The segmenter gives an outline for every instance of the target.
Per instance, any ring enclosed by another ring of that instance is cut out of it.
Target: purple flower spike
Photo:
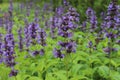
[[[95,14],[95,13],[92,8],[89,7],[86,12],[87,16],[89,17]]]
[[[46,46],[46,41],[45,43],[46,39],[46,35],[47,36],[45,31],[43,30],[45,29],[39,29],[38,32],[37,37],[39,45],[40,43],[42,46]]]

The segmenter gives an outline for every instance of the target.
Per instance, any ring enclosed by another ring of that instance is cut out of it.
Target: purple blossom
[[[110,39],[115,39],[117,36],[111,32],[110,33],[106,33],[106,37]]]
[[[15,69],[11,70],[10,74],[9,72],[9,77],[16,76],[18,74],[18,70],[13,70]]]
[[[95,14],[94,10],[93,9],[89,7],[86,12],[86,14],[88,17],[89,18]]]
[[[97,27],[97,18],[94,14],[92,17],[91,15],[90,21],[91,27],[90,25],[91,30],[89,31],[93,32]]]
[[[111,2],[108,7],[108,11],[107,15],[114,15],[118,13],[117,11],[117,7],[115,3],[113,2]]]
[[[36,50],[32,52],[31,53],[32,56],[43,55],[44,55],[45,52],[44,49],[39,49],[41,50]]]
[[[69,2],[66,1],[68,0],[63,0],[63,4],[66,6],[69,6]]]
[[[56,8],[56,13],[59,17],[60,16],[64,13],[64,9],[61,5],[60,7]]]
[[[59,45],[61,46],[61,50],[66,50],[67,53],[71,53],[71,52],[75,53],[76,51],[76,43],[73,41],[65,42],[59,41],[58,44]]]
[[[56,58],[64,58],[64,54],[62,54],[61,50],[54,48],[53,53]]]
[[[42,55],[46,54],[45,53],[44,49],[41,49],[39,54]]]
[[[19,46],[20,51],[24,50],[23,49],[23,43],[22,32],[22,28],[20,26],[20,30],[19,28],[18,33],[19,44],[18,42]]]
[[[36,50],[37,51],[33,51],[32,54],[31,52],[32,56],[37,56],[40,52]]]
[[[105,53],[110,54],[111,51],[117,51],[117,49],[115,48],[105,47],[107,48],[103,48],[103,50]]]
[[[93,44],[93,42],[91,41],[89,41],[88,46],[90,48],[92,48]]]
[[[71,38],[73,34],[72,32],[68,32],[67,30],[67,32],[60,30],[59,29],[58,35],[63,37],[66,38]]]
[[[31,39],[36,39],[37,35],[37,30],[38,28],[36,24],[35,23],[31,23],[31,25],[30,23],[28,28],[29,30],[28,29]]]
[[[69,7],[69,11],[65,14],[70,17],[69,18],[70,21],[79,22],[79,16],[80,16],[77,12],[75,8],[71,7]]]
[[[37,39],[38,43],[42,45],[42,46],[46,46],[46,42],[44,41],[46,41],[46,37],[47,35],[45,31],[43,30],[45,29],[40,29],[38,30]]]
[[[27,25],[24,29],[24,33],[25,37],[24,39],[27,49],[30,45],[30,40],[31,38],[29,32],[28,26]]]

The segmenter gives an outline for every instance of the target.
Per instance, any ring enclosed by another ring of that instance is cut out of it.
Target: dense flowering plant
[[[41,0],[41,3],[38,3],[37,0],[28,0],[22,3],[21,1],[20,3],[16,2],[14,4],[13,0],[9,0],[9,4],[7,3],[0,4],[0,62],[0,80],[58,80],[120,80],[120,41],[120,9],[119,0],[111,0],[105,13],[103,10],[98,7],[102,0],[97,0],[94,2],[93,0],[89,0],[94,5],[98,5],[94,7],[99,10],[99,15],[96,11],[93,6],[87,6],[85,10],[83,8],[85,4],[83,5],[80,0],[50,0],[50,4],[48,0]],[[70,3],[76,1],[76,7],[72,6]],[[61,5],[53,4],[56,2]],[[4,6],[8,5],[8,8],[4,7]],[[82,18],[86,15],[85,19]],[[84,0],[83,3],[88,0]],[[83,7],[79,8],[81,5]]]

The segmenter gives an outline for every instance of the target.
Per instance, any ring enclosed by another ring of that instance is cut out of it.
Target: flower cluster
[[[46,37],[47,35],[45,31],[43,30],[45,29],[38,29],[38,33],[37,38],[38,43],[42,45],[42,46],[46,46],[46,42],[44,41],[46,41]]]
[[[36,50],[31,53],[32,56],[43,55],[44,55],[45,52],[44,49],[43,49],[38,50],[40,51]]]
[[[3,56],[1,55],[3,55],[2,44],[3,46],[2,39],[2,34],[0,32],[0,62],[1,64],[3,60]]]
[[[65,56],[63,55],[70,53],[68,54],[76,52],[76,43],[72,40],[66,40],[67,37],[67,39],[72,38],[73,35],[72,30],[76,29],[78,25],[75,23],[79,22],[79,15],[76,11],[76,9],[70,6],[67,13],[64,13],[66,14],[62,16],[62,22],[60,26],[58,28],[58,35],[63,37],[64,39],[65,37],[65,41],[60,41],[59,40],[58,45],[61,46],[61,49],[57,49],[55,48],[53,52],[54,56],[58,58],[62,58]],[[65,53],[65,54],[62,54],[62,51],[66,52]]]
[[[103,49],[104,51],[105,52],[109,54],[110,56],[110,52],[111,53],[116,49],[114,48],[113,47],[113,43],[117,41],[116,40],[119,35],[119,27],[118,29],[119,23],[119,11],[118,7],[116,3],[116,0],[112,0],[112,1],[109,5],[108,7],[107,14],[106,18],[103,20],[105,20],[102,24],[102,31],[104,32],[105,38],[108,38],[109,40],[108,45],[109,46]]]
[[[70,17],[69,18],[70,21],[79,22],[79,15],[80,17],[79,13],[77,13],[76,9],[71,6],[70,5],[68,12],[65,14]]]
[[[73,53],[71,52],[75,53],[76,51],[76,43],[72,40],[68,42],[65,42],[59,41],[58,44],[59,45],[61,46],[61,50],[66,50],[66,53]]]
[[[25,38],[24,36],[24,41],[26,45],[27,51],[30,45],[30,38],[31,40],[28,27],[29,25],[27,21],[27,19],[25,19],[25,24],[26,24],[24,28],[24,32]]]
[[[89,22],[90,22],[90,32],[92,32],[96,30],[97,26],[97,18],[93,9],[89,7],[86,12],[87,17]]]
[[[31,25],[30,23],[28,29],[31,40],[31,43],[34,44],[35,44],[34,40],[36,40],[37,36],[37,31],[38,27],[35,23],[31,23]]]
[[[23,42],[22,31],[22,27],[20,27],[20,29],[18,31],[18,35],[19,43],[18,43],[20,51],[24,50],[23,49]]]
[[[50,33],[52,38],[54,39],[56,37],[55,33],[56,35],[57,31],[56,29],[57,29],[61,26],[62,22],[62,19],[61,16],[62,18],[61,14],[62,16],[64,12],[64,8],[63,7],[60,7],[56,8],[56,11],[53,17],[50,18]]]
[[[64,58],[64,53],[63,55],[60,49],[58,49],[54,48],[53,53],[56,58]]]
[[[14,41],[13,34],[6,34],[5,38],[4,39],[5,42],[4,45],[3,57],[4,57],[3,61],[6,65],[6,66],[11,68],[12,69],[9,75],[10,76],[16,76],[17,74],[17,70],[14,70],[14,67],[16,63],[14,59],[15,59],[14,53],[15,54],[14,48],[15,44]],[[14,71],[15,73],[16,74],[13,73]]]

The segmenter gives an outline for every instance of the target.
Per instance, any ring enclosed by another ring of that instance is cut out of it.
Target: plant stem
[[[111,74],[111,52],[109,55],[109,77]]]
[[[92,48],[90,48],[90,56],[89,54],[90,59],[89,57],[89,62],[90,68],[92,68],[91,59],[92,52]],[[93,75],[91,73],[91,80],[93,79]]]
[[[15,80],[17,80],[17,77],[15,75]]]
[[[68,75],[68,70],[69,58],[69,54],[66,54],[65,60],[66,72],[67,80],[70,80],[68,79],[69,73]]]

